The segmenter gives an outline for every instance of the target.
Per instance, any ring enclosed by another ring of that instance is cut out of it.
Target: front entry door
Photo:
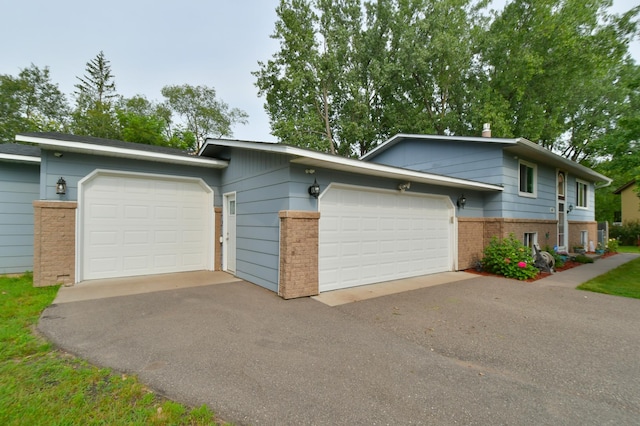
[[[223,269],[228,272],[232,273],[236,273],[236,193],[230,193],[224,195],[225,202],[224,206],[223,225],[223,236],[224,240],[223,245]]]

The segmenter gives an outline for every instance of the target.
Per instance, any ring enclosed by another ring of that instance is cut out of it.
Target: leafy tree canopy
[[[85,74],[77,79],[74,95],[75,105],[70,107],[57,85],[50,82],[49,68],[40,69],[34,65],[21,71],[18,76],[0,75],[0,140],[12,141],[17,133],[32,131],[56,131],[156,145],[170,146],[186,150],[197,150],[207,136],[219,137],[232,135],[231,127],[236,123],[247,124],[247,115],[244,111],[234,108],[217,98],[214,89],[206,86],[167,86],[161,90],[167,101],[160,103],[152,101],[141,95],[125,98],[117,93],[114,74],[109,61],[102,51],[86,64]]]
[[[512,0],[499,12],[490,13],[488,0],[281,0],[276,12],[278,17],[272,37],[280,41],[280,49],[254,73],[259,94],[264,97],[273,132],[282,142],[349,156],[364,154],[395,133],[478,134],[483,122],[492,123],[494,136],[525,137],[576,161],[598,162],[603,152],[597,142],[617,128],[624,114],[628,114],[629,88],[622,83],[624,70],[633,64],[628,52],[629,41],[638,34],[637,19],[640,6],[620,16],[609,13],[610,0]]]

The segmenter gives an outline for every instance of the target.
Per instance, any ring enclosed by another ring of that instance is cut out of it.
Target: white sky
[[[273,141],[267,116],[263,109],[264,99],[258,97],[252,72],[258,69],[258,61],[267,61],[278,48],[278,42],[269,37],[273,32],[278,0],[111,0],[104,2],[72,0],[0,0],[0,74],[16,75],[32,63],[41,68],[49,66],[52,78],[71,103],[76,77],[84,75],[86,64],[102,50],[110,62],[118,93],[126,97],[141,94],[151,100],[162,101],[160,91],[163,86],[176,84],[205,85],[216,89],[218,97],[233,107],[239,108],[249,113],[249,125],[235,125],[233,138],[262,141]],[[639,0],[614,0],[614,11],[619,14],[637,5]],[[634,40],[631,50],[636,62],[640,62],[640,40]]]

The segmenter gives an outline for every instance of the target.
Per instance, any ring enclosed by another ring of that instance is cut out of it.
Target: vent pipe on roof
[[[490,138],[491,136],[491,132],[490,123],[484,123],[483,126],[482,133],[482,137],[485,137]]]

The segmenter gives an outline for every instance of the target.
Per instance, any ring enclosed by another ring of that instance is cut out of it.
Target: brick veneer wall
[[[320,213],[304,211],[279,211],[280,223],[280,271],[278,293],[282,298],[287,299],[317,295],[319,291],[318,264],[318,242]]]
[[[551,247],[555,246],[557,241],[557,221],[551,220],[530,220],[495,218],[458,218],[458,269],[465,269],[474,267],[477,260],[482,258],[484,249],[495,235],[499,238],[508,237],[512,232],[521,242],[525,232],[537,232],[539,245],[543,248],[547,245]]]
[[[597,222],[587,222],[569,221],[569,237],[567,250],[572,251],[573,247],[580,246],[581,248],[580,240],[581,242],[581,231],[588,231],[588,235],[587,244],[591,241],[593,241],[594,247],[598,244]],[[587,249],[589,248],[587,245]]]
[[[33,282],[35,287],[48,286],[59,284],[72,285],[75,281],[75,256],[76,202],[46,201],[35,200],[33,204],[34,208],[34,261]]]

